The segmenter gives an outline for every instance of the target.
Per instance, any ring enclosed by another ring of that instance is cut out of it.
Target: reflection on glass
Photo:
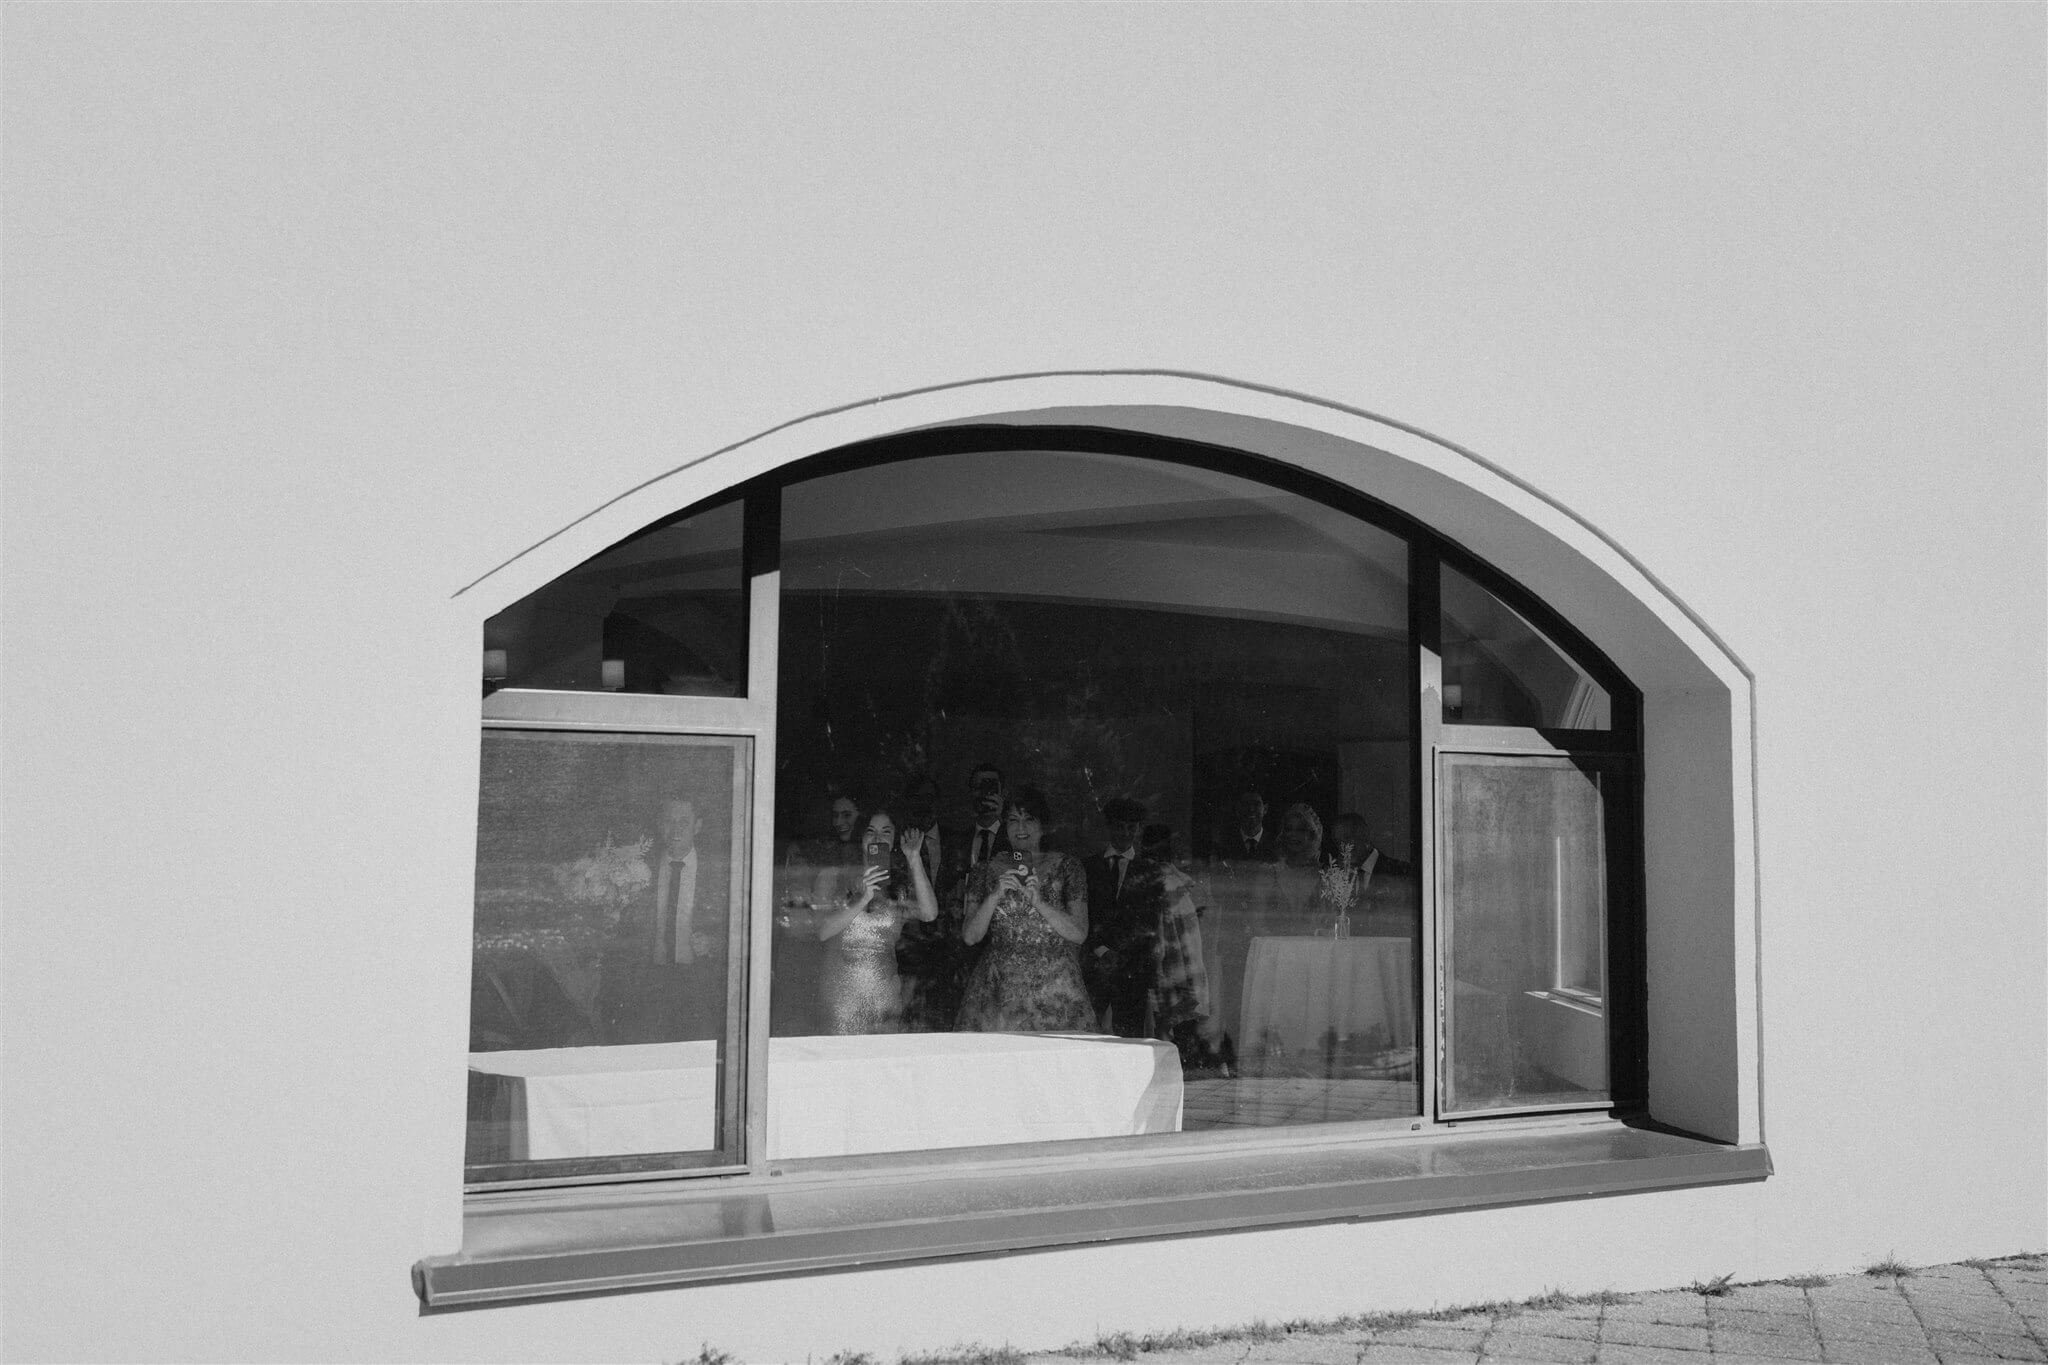
[[[504,687],[718,696],[742,695],[745,677],[745,601],[741,553],[743,503],[734,500],[646,530],[614,546],[489,619],[485,627],[486,690]]]
[[[647,1153],[702,1151],[717,1147],[736,907],[743,904],[745,801],[749,741],[695,736],[486,730],[482,744],[471,1020],[469,1163],[472,1167]]]
[[[1597,730],[1612,728],[1610,695],[1554,643],[1490,592],[1446,564],[1441,571],[1442,643],[1445,722]]]
[[[1600,770],[1568,758],[1451,754],[1442,759],[1447,975],[1449,986],[1445,1112],[1550,1107],[1603,1101],[1609,1093],[1604,957],[1607,862],[1604,827],[1607,787]]]
[[[777,1072],[770,1106],[832,1111],[840,1150],[884,1150],[1406,1116],[1420,1112],[1415,1063],[1418,919],[1410,804],[1414,766],[1405,541],[1319,504],[1229,475],[1122,457],[1016,451],[931,458],[834,475],[785,489],[778,722],[778,907],[771,1007]],[[886,906],[851,919],[877,811],[894,825]],[[887,974],[842,924],[862,943],[894,937],[895,1005],[854,1016],[843,1004],[849,976],[880,993]],[[913,858],[934,890],[938,914],[929,924],[907,911]]]

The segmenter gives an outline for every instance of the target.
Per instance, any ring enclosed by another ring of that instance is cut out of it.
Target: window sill
[[[1479,1133],[1442,1130],[1394,1139],[1178,1153],[1132,1150],[1128,1160],[1069,1161],[1042,1151],[1030,1160],[863,1171],[800,1170],[745,1182],[683,1182],[533,1191],[470,1197],[462,1252],[419,1262],[414,1283],[426,1311],[1088,1243],[1402,1215],[1762,1179],[1772,1170],[1764,1145],[1729,1146],[1666,1131],[1581,1119]]]

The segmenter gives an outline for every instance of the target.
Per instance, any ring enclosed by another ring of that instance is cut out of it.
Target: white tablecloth
[[[1169,1132],[1180,1129],[1183,1091],[1177,1052],[1166,1043],[1077,1035],[902,1034],[773,1038],[770,1043],[767,1155],[773,1159]],[[494,1109],[510,1121],[497,1157],[522,1160],[710,1149],[715,1143],[715,1044],[701,1042],[472,1053],[469,1066],[494,1093]]]
[[[1319,1048],[1332,1028],[1341,1037],[1362,1037],[1376,1025],[1385,1030],[1388,1047],[1412,1047],[1416,1041],[1412,947],[1409,938],[1381,937],[1324,938],[1306,937],[1261,937],[1253,939],[1248,953],[1242,1000],[1242,1030],[1238,1035],[1241,1054],[1250,1055],[1275,1043],[1294,1054]]]

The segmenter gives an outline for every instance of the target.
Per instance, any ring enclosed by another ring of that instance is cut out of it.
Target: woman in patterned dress
[[[891,848],[890,866],[852,870],[862,879],[842,900],[841,907],[818,924],[818,938],[829,945],[819,978],[824,1031],[830,1035],[888,1033],[900,1031],[903,1005],[896,960],[897,941],[907,920],[914,918],[928,923],[937,918],[937,903],[920,851],[925,832],[906,828],[899,839],[895,818],[884,809],[870,816],[860,845],[881,842]]]
[[[1086,876],[1080,861],[1069,855],[1042,851],[1041,844],[1050,814],[1044,794],[1033,786],[1018,787],[1006,811],[1006,828],[1014,857],[994,857],[977,869],[967,887],[963,939],[970,945],[989,939],[966,984],[957,1024],[960,1031],[1003,1032],[1095,1031],[1095,1017],[1079,967],[1079,946],[1087,936]]]

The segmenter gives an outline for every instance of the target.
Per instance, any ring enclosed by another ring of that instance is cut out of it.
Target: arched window
[[[490,1181],[701,1168],[905,1150],[1341,1123],[1399,1125],[1487,1113],[1641,1106],[1639,1015],[1612,965],[1636,960],[1635,692],[1611,665],[1504,600],[1508,586],[1383,506],[1227,452],[1095,430],[961,429],[826,455],[739,495],[648,527],[493,617],[485,629],[489,679],[472,1010],[472,1177]],[[749,677],[746,561],[778,564],[771,674]],[[766,1063],[747,1078],[750,919],[771,917]],[[747,1100],[765,1089],[765,1125],[746,1131]],[[764,840],[774,861],[765,882],[747,875]]]
[[[1127,1171],[1147,1153],[1219,1158],[1309,1136],[1358,1146],[1496,1122],[1651,1127],[1642,693],[1599,647],[1491,564],[1400,509],[1301,464],[1159,433],[1084,426],[981,424],[912,431],[796,460],[647,525],[492,615],[486,624],[467,1167],[486,1216],[510,1211],[493,1193],[663,1178],[720,1228],[702,1243],[745,1241],[759,1182],[892,1171],[961,1174],[1088,1154]],[[760,1253],[726,1246],[672,1260],[653,1282],[742,1272]],[[440,1267],[442,1303],[561,1290],[469,1287]],[[1047,1240],[1017,1223],[996,1245]],[[848,1249],[780,1268],[865,1258]]]

